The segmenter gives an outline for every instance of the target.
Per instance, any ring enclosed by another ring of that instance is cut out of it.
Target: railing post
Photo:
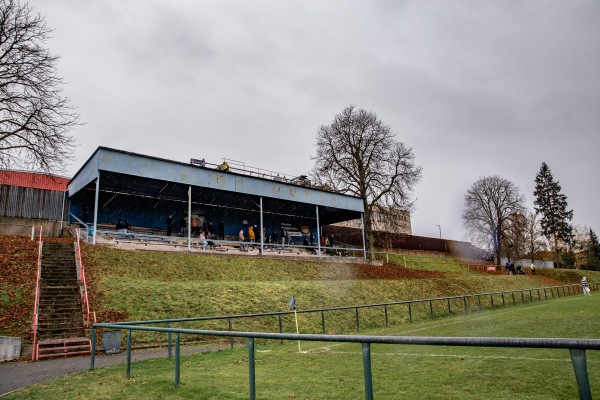
[[[409,301],[408,305],[409,317],[409,322],[411,323],[413,322],[412,315],[411,303]]]
[[[230,318],[228,318],[229,327],[229,331],[232,331],[232,319]],[[233,337],[230,337],[230,347],[233,348],[234,346],[234,341]]]
[[[128,331],[127,340],[126,361],[126,378],[128,379],[130,378],[131,360],[131,349],[132,335],[132,331],[130,328]]]
[[[365,397],[366,400],[373,400],[372,374],[371,364],[370,347],[370,343],[362,343],[363,366],[364,370]]]
[[[481,300],[480,295],[477,295],[478,304],[479,308],[479,311],[482,311]]]
[[[493,311],[494,308],[494,303],[493,294],[490,294],[491,302],[491,307]]]
[[[533,291],[529,290],[530,297],[530,301],[533,302],[532,292]]]
[[[248,349],[249,357],[248,355],[249,363],[249,384],[250,400],[255,400],[256,396],[255,389],[255,363],[254,338],[248,338]]]
[[[325,315],[324,311],[321,311],[321,315],[322,329],[322,333],[325,334],[326,334],[325,327]]]
[[[279,333],[283,333],[282,316],[281,314],[278,314]],[[284,339],[280,340],[280,343],[283,344],[283,340]]]
[[[586,361],[586,357],[585,350],[579,349],[569,349],[570,354],[573,364],[575,372],[579,395],[580,400],[591,400],[592,398],[591,389],[589,383]]]
[[[544,286],[544,290],[545,300],[549,299],[548,298],[546,289]]]
[[[95,327],[92,327],[91,344],[90,366],[90,370],[94,369],[95,360],[96,344],[96,339],[97,331]]]
[[[501,293],[503,307],[507,306],[505,304],[505,299],[504,292]]]
[[[467,313],[468,309],[467,311],[467,307],[466,296],[463,296],[464,308],[465,313]]]
[[[513,304],[514,305],[516,304],[515,300],[514,291],[511,292],[512,296]]]
[[[538,296],[538,300],[541,301],[540,291],[538,287],[537,292]]]
[[[430,310],[430,315],[433,320],[434,317],[432,304],[432,300],[429,300]]]
[[[524,293],[522,289],[521,291],[522,299],[522,303],[525,303],[524,297]]]
[[[169,358],[172,357],[172,345],[171,332],[168,332],[167,337],[168,335],[168,356]],[[170,329],[171,327],[171,322],[167,323],[167,327]]]
[[[178,388],[180,384],[180,333],[176,333],[175,348],[175,387]]]
[[[389,325],[388,310],[387,305],[384,305],[385,319],[385,323],[387,328]],[[325,333],[324,331],[323,333]]]
[[[358,307],[355,308],[356,320],[356,327],[357,331],[360,331],[359,313],[359,311]]]

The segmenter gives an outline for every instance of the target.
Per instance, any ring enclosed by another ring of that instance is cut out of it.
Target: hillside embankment
[[[292,310],[288,304],[294,294],[299,310],[392,302],[578,283],[585,273],[590,281],[600,281],[600,273],[591,271],[538,269],[538,275],[512,276],[474,271],[469,269],[458,259],[391,256],[383,266],[330,263],[322,261],[305,261],[164,252],[128,251],[99,246],[82,245],[82,253],[87,275],[92,309],[96,312],[99,322],[177,318],[286,311]],[[36,273],[37,245],[28,238],[0,235],[0,335],[20,336],[29,341]],[[342,333],[352,326],[352,314],[340,312],[337,316],[328,316],[327,333]],[[264,319],[237,323],[234,329],[274,329],[275,319]],[[306,331],[319,331],[320,316],[306,316],[300,322]],[[365,312],[361,325],[377,324],[381,319],[381,311]],[[205,328],[227,329],[227,322],[201,325]],[[144,342],[163,339],[140,336],[137,340]],[[285,319],[285,330],[291,326],[291,319]],[[404,321],[406,316],[398,317],[397,321]]]

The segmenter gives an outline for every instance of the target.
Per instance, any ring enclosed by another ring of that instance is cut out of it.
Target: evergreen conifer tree
[[[600,244],[597,236],[594,231],[590,227],[589,232],[589,237],[587,249],[588,257],[588,265],[594,269],[600,268]]]
[[[541,215],[540,223],[544,236],[553,241],[556,257],[556,263],[559,264],[558,253],[558,243],[561,242],[566,245],[572,244],[572,227],[569,223],[573,217],[573,210],[567,210],[567,199],[565,195],[561,193],[561,187],[557,181],[556,183],[548,166],[544,161],[535,179],[534,202],[534,207],[537,214]]]

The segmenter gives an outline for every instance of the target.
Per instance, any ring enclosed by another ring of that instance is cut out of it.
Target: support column
[[[260,254],[264,256],[264,243],[265,239],[263,236],[263,199],[261,195],[259,205],[260,203],[260,228],[259,226],[260,232],[260,236],[259,234],[260,240]]]
[[[100,176],[100,170],[98,170],[98,175],[96,179],[95,201],[94,206],[94,221],[93,226],[94,224],[93,235],[93,241],[92,241],[95,246],[96,242],[97,234],[98,210],[99,198]]]
[[[188,237],[188,251],[192,250],[191,249],[191,198],[192,188],[193,187],[189,186],[188,193],[188,221],[187,225]]]
[[[316,213],[317,233],[317,253],[320,257],[321,253],[321,249],[320,244],[321,240],[320,239],[321,234],[320,231],[319,212],[319,207],[320,206],[316,205]]]
[[[66,195],[69,192],[65,191],[63,196],[61,212],[60,231],[61,236],[62,234],[63,225],[64,217],[64,212]]]

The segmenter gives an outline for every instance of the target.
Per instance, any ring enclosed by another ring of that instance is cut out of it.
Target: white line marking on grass
[[[407,330],[401,330],[397,332],[400,334],[412,333],[430,329],[434,329],[440,327],[474,321],[482,319],[486,319],[501,314],[507,314],[519,312],[522,310],[506,310],[502,311],[496,310],[487,310],[494,312],[486,315],[479,315],[477,316],[473,315],[473,318],[465,318],[458,320],[429,324],[428,326]],[[337,343],[311,349],[306,351],[306,353],[321,352],[330,352],[332,347],[336,347],[344,345],[355,344],[353,343]],[[577,300],[578,298],[569,297],[571,298],[567,298],[553,299],[557,301],[568,301]],[[550,305],[547,301],[538,305],[530,306],[530,308],[544,307]],[[392,332],[381,336],[391,336],[398,335]],[[537,300],[541,302],[545,300]]]
[[[421,353],[385,353],[371,352],[371,355],[388,356],[402,356],[425,357],[436,357],[459,358],[489,359],[523,360],[524,361],[547,361],[566,362],[571,363],[571,358],[546,358],[524,357],[493,356],[489,356],[481,355],[477,356],[471,355],[447,354]],[[359,354],[360,351],[353,352],[333,351],[330,354]],[[600,361],[594,360],[587,360],[588,363],[599,363]]]

